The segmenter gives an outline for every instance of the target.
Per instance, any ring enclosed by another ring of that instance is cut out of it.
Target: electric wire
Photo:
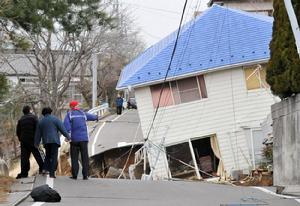
[[[127,158],[123,168],[122,169],[121,173],[118,178],[119,180],[120,178],[123,174],[125,170],[126,166],[128,163],[134,147],[135,146],[135,142],[137,138],[138,131],[141,125],[141,123],[139,123],[136,130],[132,146],[131,145],[130,151]]]
[[[207,173],[206,172],[199,169],[200,168],[193,167],[193,166],[186,163],[179,159],[174,157],[166,152],[164,149],[160,148],[161,147],[157,145],[152,141],[151,140],[151,144],[160,149],[160,151],[163,151],[168,157],[181,163],[186,165],[186,166],[188,165],[189,167],[199,171],[211,177],[216,177],[212,175]],[[194,30],[194,23],[192,26],[191,32],[190,30],[189,37],[187,39],[189,42],[190,36],[191,35],[193,28]],[[199,7],[201,3],[201,0],[200,3],[196,8],[196,11],[198,7],[199,9]],[[205,107],[205,103],[204,101],[203,107]],[[203,115],[200,115],[200,120],[202,116]],[[186,45],[186,48],[184,50],[184,53],[187,47]],[[204,112],[204,109],[202,109],[202,112]],[[176,72],[175,70],[174,74]],[[173,119],[172,122],[174,119],[173,117]],[[185,44],[187,45],[189,44]],[[178,109],[177,107],[176,109]],[[195,22],[195,19],[194,20]]]
[[[166,78],[168,74],[169,68],[170,68],[172,63],[172,59],[175,53],[176,47],[177,44],[180,31],[180,30],[183,20],[182,21],[185,12],[184,12],[187,2],[187,0],[184,6],[183,12],[180,23],[180,28],[178,30],[177,37],[175,43],[174,49],[172,53],[172,57],[169,65],[167,73],[165,77],[165,80],[163,81],[166,81]],[[132,147],[127,158],[127,161],[125,162],[128,162],[130,156],[132,152],[133,146]],[[168,98],[169,100],[171,93],[171,91],[165,99],[165,103],[164,101],[165,104]],[[163,87],[160,92],[160,98],[161,100],[162,90],[164,89],[164,85],[161,86]],[[179,63],[178,63],[176,67],[175,68],[174,75],[177,70],[177,67]],[[123,166],[123,171],[122,171],[123,173],[124,169],[125,168],[127,163],[125,163],[124,167]],[[189,44],[185,44],[187,48],[187,46]],[[159,102],[158,105],[157,110],[159,106]],[[185,49],[184,52],[182,52],[185,53]],[[182,56],[183,58],[184,54]],[[166,109],[162,110],[165,111],[165,110]],[[188,10],[189,11],[190,7]],[[192,31],[189,32],[191,33]],[[190,33],[189,35],[190,38]],[[120,178],[121,174],[119,177]],[[198,8],[197,6],[196,8]],[[147,141],[146,139],[145,141]],[[201,0],[200,1],[201,3]],[[200,7],[200,4],[199,5]],[[160,121],[159,122],[160,124]]]
[[[181,28],[185,11],[188,0],[186,0],[184,6],[181,17],[180,23],[177,34],[174,47],[172,53],[171,59],[169,64],[168,69],[165,76],[164,81],[165,82],[167,77],[170,70],[171,65],[174,57],[178,41]],[[130,154],[128,156],[126,162],[124,166],[121,175],[124,171],[124,167],[125,168],[131,155],[132,151],[134,147],[134,144],[133,144],[129,151],[122,155],[122,157],[128,153]],[[159,104],[161,100],[162,93],[164,84],[163,84],[161,89],[160,94],[158,106],[156,110],[156,112],[154,116],[152,124],[150,128],[151,131],[151,129],[157,113],[158,107],[159,109]],[[146,142],[148,138],[146,138],[145,141]],[[147,134],[150,134],[150,130],[149,133]],[[119,177],[120,178],[121,174]],[[120,159],[119,157],[118,159]]]
[[[153,126],[159,108],[162,95],[166,81],[167,78],[172,64],[175,53],[177,47],[179,36],[181,30],[183,18],[185,13],[186,7],[188,0],[185,0],[184,6],[183,9],[179,26],[177,33],[175,42],[174,47],[172,52],[170,61],[168,67],[168,68],[165,75],[164,80],[162,84],[160,93],[157,107],[154,114],[153,118],[151,122],[149,130],[146,136],[145,140],[146,142],[149,138],[149,136]]]
[[[185,38],[185,42],[183,42],[183,46],[184,44],[185,46],[178,59],[178,61],[173,73],[172,76],[175,76],[176,73],[181,66],[182,60],[183,59],[185,55],[186,49],[188,47],[190,36],[194,28],[195,20],[194,18],[193,20],[193,24],[192,29],[188,30],[190,31],[188,37],[189,38]],[[170,91],[166,97],[163,105],[165,105],[170,99],[172,96],[173,103],[176,104],[175,101],[175,99],[173,97],[172,86],[171,88],[169,81],[167,84],[168,88],[169,86]],[[158,132],[159,128],[159,124],[160,125],[165,113],[166,108],[164,107],[162,107],[160,114],[160,116],[158,117],[156,129]],[[192,4],[190,4],[190,6],[188,9],[187,13],[189,13]],[[185,22],[187,18],[187,16],[186,14],[184,21]],[[200,5],[197,5],[196,10],[198,9]],[[176,108],[175,111],[176,112],[178,108]],[[201,0],[200,1],[201,3]]]

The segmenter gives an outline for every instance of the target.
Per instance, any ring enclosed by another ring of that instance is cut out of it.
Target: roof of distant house
[[[28,51],[16,50],[3,50],[1,51],[0,60],[0,73],[3,74],[10,76],[18,76],[16,75],[25,76],[35,76],[37,75],[37,71],[34,66],[34,65],[38,65],[36,63],[36,58],[32,50]],[[53,50],[51,53],[56,55],[58,59],[56,64],[61,64],[60,57],[61,59],[64,53],[64,57],[66,61],[68,60],[68,56],[72,54],[71,52],[67,51],[61,51],[57,50],[57,51]],[[90,71],[88,68],[85,75],[87,76],[91,76]],[[59,69],[61,65],[60,65],[56,67]],[[79,68],[79,65],[76,67]],[[75,74],[72,76],[76,76]]]
[[[182,27],[180,34],[176,51],[168,74],[167,79],[178,78],[182,78],[200,73],[205,73],[214,70],[219,70],[238,65],[254,62],[266,61],[270,58],[269,48],[269,44],[272,37],[272,32],[273,18],[271,17],[230,9],[216,5],[214,5],[199,16]],[[118,82],[117,89],[124,89],[128,87],[134,87],[158,83],[164,80],[170,62],[171,56],[175,43],[177,30],[159,42],[146,50],[124,68]]]

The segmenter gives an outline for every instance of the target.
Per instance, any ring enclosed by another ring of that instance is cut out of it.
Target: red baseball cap
[[[70,107],[73,108],[77,106],[78,104],[78,102],[74,100],[75,101],[71,101],[69,104]]]

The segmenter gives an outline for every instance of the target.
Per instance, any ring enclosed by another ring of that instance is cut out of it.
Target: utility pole
[[[295,12],[293,8],[293,6],[291,0],[284,0],[285,5],[288,15],[290,21],[294,36],[296,44],[297,50],[300,59],[300,33],[299,26]]]
[[[96,107],[97,97],[97,72],[98,62],[97,53],[93,53],[92,56],[92,108]]]

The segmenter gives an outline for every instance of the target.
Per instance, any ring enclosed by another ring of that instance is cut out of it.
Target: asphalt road
[[[143,138],[142,131],[140,126],[140,122],[137,110],[126,110],[120,115],[111,115],[101,120],[101,122],[90,126],[90,130],[91,132],[90,136],[89,149],[89,155],[93,156],[113,148],[122,147],[134,142],[143,142]]]
[[[35,186],[41,185],[47,183],[60,193],[62,200],[60,203],[44,203],[40,202],[34,203],[31,196],[19,205],[24,206],[51,206],[55,205],[78,206],[84,205],[85,206],[95,205],[108,206],[133,206],[137,205],[141,206],[180,206],[184,205],[213,206],[218,206],[222,205],[233,206],[241,205],[246,206],[262,205],[283,206],[293,206],[300,205],[300,200],[293,197],[289,197],[272,194],[262,191],[263,188],[242,187],[209,183],[196,181],[192,182],[182,181],[152,181],[130,180],[103,179],[73,180],[66,177],[59,177],[53,179],[40,176],[36,178]],[[120,146],[120,142],[130,143],[134,141],[142,141],[142,134],[140,129],[138,116],[136,110],[130,110],[119,116],[113,115],[106,118],[95,124],[90,125],[91,137],[89,145],[90,155],[92,156],[92,149],[95,154]]]
[[[61,203],[34,203],[31,197],[27,198],[24,202],[19,205],[24,206],[51,206],[55,205],[76,206],[90,206],[94,205],[109,206],[178,206],[187,205],[210,206],[230,205],[233,206],[242,205],[247,206],[261,205],[284,206],[293,206],[300,205],[294,198],[289,199],[279,196],[268,194],[255,188],[247,187],[242,187],[201,182],[167,181],[153,181],[125,180],[105,179],[73,180],[66,177],[57,177],[54,181],[54,189],[58,191],[62,197]],[[39,177],[36,184],[42,184],[45,178]]]

